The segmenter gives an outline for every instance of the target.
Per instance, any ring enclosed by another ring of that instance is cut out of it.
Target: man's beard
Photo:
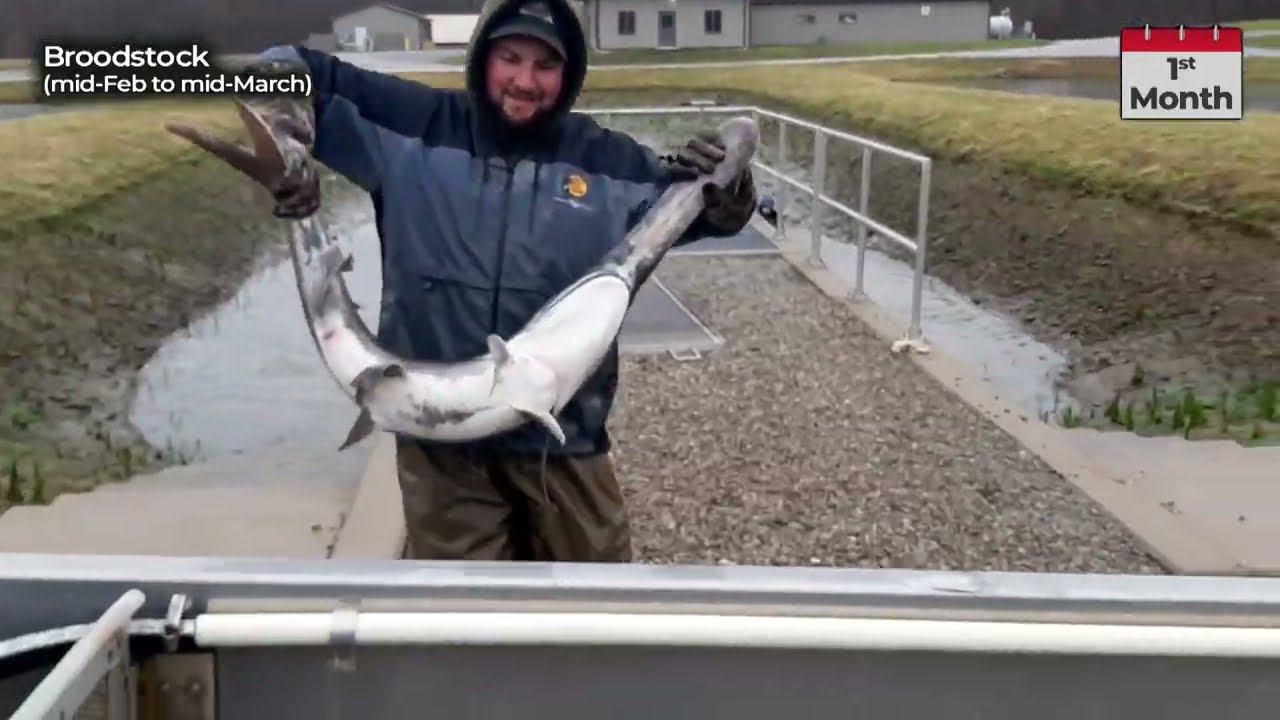
[[[517,121],[513,121],[507,118],[505,112],[503,114],[504,119],[508,125],[513,125],[533,122],[540,116],[545,114],[546,108],[541,107],[542,97],[541,93],[532,93],[515,90],[503,92],[503,97],[504,103],[509,100],[531,106],[532,110],[525,120]]]
[[[528,93],[520,91],[504,91],[503,99],[509,98],[536,104],[533,112],[524,120],[514,121],[508,117],[500,104],[490,101],[504,137],[499,139],[502,144],[519,143],[525,141],[536,140],[554,126],[555,117],[552,107],[541,107],[543,95],[536,93]]]

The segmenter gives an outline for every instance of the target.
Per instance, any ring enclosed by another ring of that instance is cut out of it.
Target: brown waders
[[[511,560],[588,562],[630,562],[632,558],[629,527],[622,495],[609,455],[567,458],[542,457],[492,457],[470,449],[429,447],[397,437],[397,464],[407,530],[406,558],[426,560]]]

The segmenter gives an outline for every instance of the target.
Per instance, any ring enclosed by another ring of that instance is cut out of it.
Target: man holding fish
[[[371,193],[383,254],[383,300],[377,338],[379,346],[405,359],[454,363],[495,351],[490,337],[511,338],[543,305],[594,267],[634,227],[668,184],[710,175],[726,155],[715,131],[694,136],[674,158],[662,158],[627,135],[601,129],[590,117],[570,112],[585,79],[587,48],[579,18],[567,1],[488,0],[482,10],[468,50],[465,91],[449,91],[358,68],[320,51],[290,46],[271,48],[258,57],[265,62],[293,61],[313,78],[312,121],[298,123],[300,137],[318,160]],[[435,559],[627,562],[632,559],[630,532],[606,426],[619,378],[616,341],[598,368],[556,416],[475,442],[431,442],[398,434],[396,448],[411,559]],[[728,186],[704,185],[705,208],[676,244],[741,231],[755,209],[756,194],[748,166]],[[305,218],[319,209],[319,190],[314,173],[256,178],[275,194],[277,217]],[[564,443],[548,437],[548,422],[563,430]]]

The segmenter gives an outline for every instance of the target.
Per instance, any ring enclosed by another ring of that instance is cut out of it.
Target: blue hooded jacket
[[[303,62],[312,77],[316,126],[314,157],[370,194],[381,241],[383,285],[378,340],[388,350],[414,360],[456,362],[486,353],[489,333],[510,339],[540,307],[592,267],[625,236],[666,187],[664,165],[656,153],[625,134],[601,128],[589,115],[570,112],[586,78],[586,39],[577,15],[564,0],[546,0],[567,51],[562,96],[536,137],[521,139],[499,130],[497,117],[483,93],[489,29],[518,9],[522,0],[490,0],[483,8],[472,37],[466,67],[467,89],[458,91],[433,88],[400,77],[361,69],[326,53],[297,46],[274,46],[258,57]],[[618,383],[618,351],[615,343],[599,368],[557,417],[567,435],[564,448],[533,422],[472,445],[493,453],[589,455],[607,451],[612,445],[605,426]],[[677,244],[740,231],[741,227],[717,228],[700,219]]]

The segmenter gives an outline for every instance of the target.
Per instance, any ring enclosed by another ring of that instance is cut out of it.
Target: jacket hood
[[[585,33],[578,15],[567,0],[486,0],[481,9],[469,43],[466,61],[466,87],[474,102],[481,106],[489,106],[484,92],[485,78],[485,61],[491,44],[487,37],[495,25],[516,13],[528,2],[539,2],[547,8],[560,34],[565,50],[565,68],[561,94],[550,113],[557,119],[564,116],[577,100],[583,86],[587,69],[587,49]]]

